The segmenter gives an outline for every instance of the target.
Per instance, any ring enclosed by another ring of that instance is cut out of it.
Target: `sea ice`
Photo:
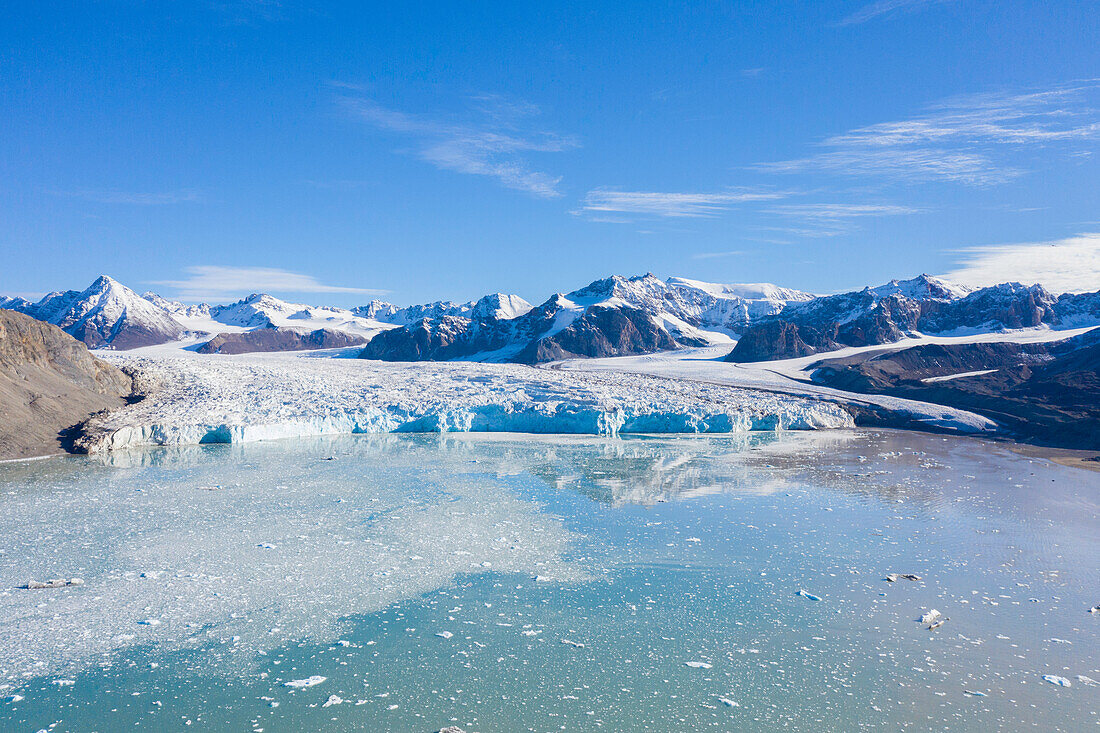
[[[307,678],[288,681],[284,683],[284,687],[297,688],[308,688],[322,683],[326,681],[328,677],[317,675],[313,675]]]
[[[1042,676],[1043,680],[1054,685],[1065,687],[1071,687],[1071,681],[1065,677],[1056,675],[1046,674]]]
[[[921,624],[932,624],[943,615],[938,610],[933,608],[921,616],[919,620]]]

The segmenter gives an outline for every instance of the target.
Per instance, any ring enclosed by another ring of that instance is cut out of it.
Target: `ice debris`
[[[922,624],[932,624],[942,616],[941,612],[934,608],[923,614],[918,620]]]
[[[308,678],[288,681],[284,683],[284,687],[297,688],[308,688],[322,683],[326,681],[327,677],[317,675],[313,675]]]
[[[796,595],[807,598],[812,601],[819,601],[823,599],[819,596],[815,595],[803,589],[799,589]]]
[[[917,575],[908,573],[891,573],[886,576],[885,580],[888,582],[895,582],[900,579],[912,581],[917,581],[921,580],[921,577]]]
[[[322,704],[322,707],[325,708],[335,705],[341,704],[345,701],[339,696],[334,694],[329,696],[327,700]]]
[[[73,578],[69,579],[51,579],[44,581],[30,581],[19,588],[23,589],[48,589],[83,585],[84,581],[79,578]]]
[[[1062,676],[1047,674],[1042,676],[1043,680],[1051,684],[1066,687],[1071,687],[1071,683],[1070,680]]]
[[[695,669],[712,669],[712,664],[700,661],[689,661],[685,662],[685,666]]]

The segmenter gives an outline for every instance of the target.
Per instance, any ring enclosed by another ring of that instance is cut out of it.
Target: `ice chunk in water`
[[[931,624],[938,620],[943,615],[938,610],[933,608],[922,615],[919,620],[923,624]]]
[[[297,688],[308,688],[322,683],[326,681],[328,677],[317,675],[313,675],[308,678],[288,681],[284,683],[284,687]]]

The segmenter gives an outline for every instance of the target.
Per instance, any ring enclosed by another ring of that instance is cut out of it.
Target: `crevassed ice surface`
[[[1087,730],[1100,724],[1100,615],[1087,612],[1100,601],[1099,474],[1019,457],[987,442],[885,431],[828,432],[673,438],[381,435],[158,449],[0,465],[0,730],[433,731],[450,724],[477,731],[554,730]],[[30,580],[77,577],[83,585],[39,590],[18,589]],[[916,620],[933,607],[949,620],[934,631]],[[921,581],[885,582],[890,572],[919,574]]]

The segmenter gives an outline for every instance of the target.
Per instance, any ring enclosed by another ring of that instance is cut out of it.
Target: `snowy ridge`
[[[285,355],[224,357],[214,360],[197,356],[149,358],[111,354],[111,362],[138,370],[140,384],[151,394],[145,400],[89,422],[81,446],[92,453],[138,446],[247,442],[279,438],[356,433],[417,432],[509,432],[613,435],[621,433],[725,433],[758,430],[793,430],[852,427],[854,419],[841,407],[824,401],[631,374],[585,374],[512,365],[456,364],[393,365],[354,360],[311,359]]]
[[[611,276],[566,294],[557,293],[538,306],[513,316],[514,309],[496,308],[497,315],[479,315],[479,310],[424,316],[402,328],[376,337],[363,352],[363,357],[391,361],[434,361],[459,359],[539,363],[577,356],[592,357],[619,356],[720,343],[731,344],[734,336],[761,318],[779,313],[787,303],[808,300],[811,295],[766,284],[744,285],[721,285],[673,278],[666,282],[651,274],[635,277]]]
[[[178,339],[184,335],[185,327],[162,308],[150,302],[122,284],[105,275],[99,277],[84,292],[71,291],[50,293],[35,304],[26,304],[20,310],[30,316],[57,326],[92,348],[108,347],[126,349]]]

